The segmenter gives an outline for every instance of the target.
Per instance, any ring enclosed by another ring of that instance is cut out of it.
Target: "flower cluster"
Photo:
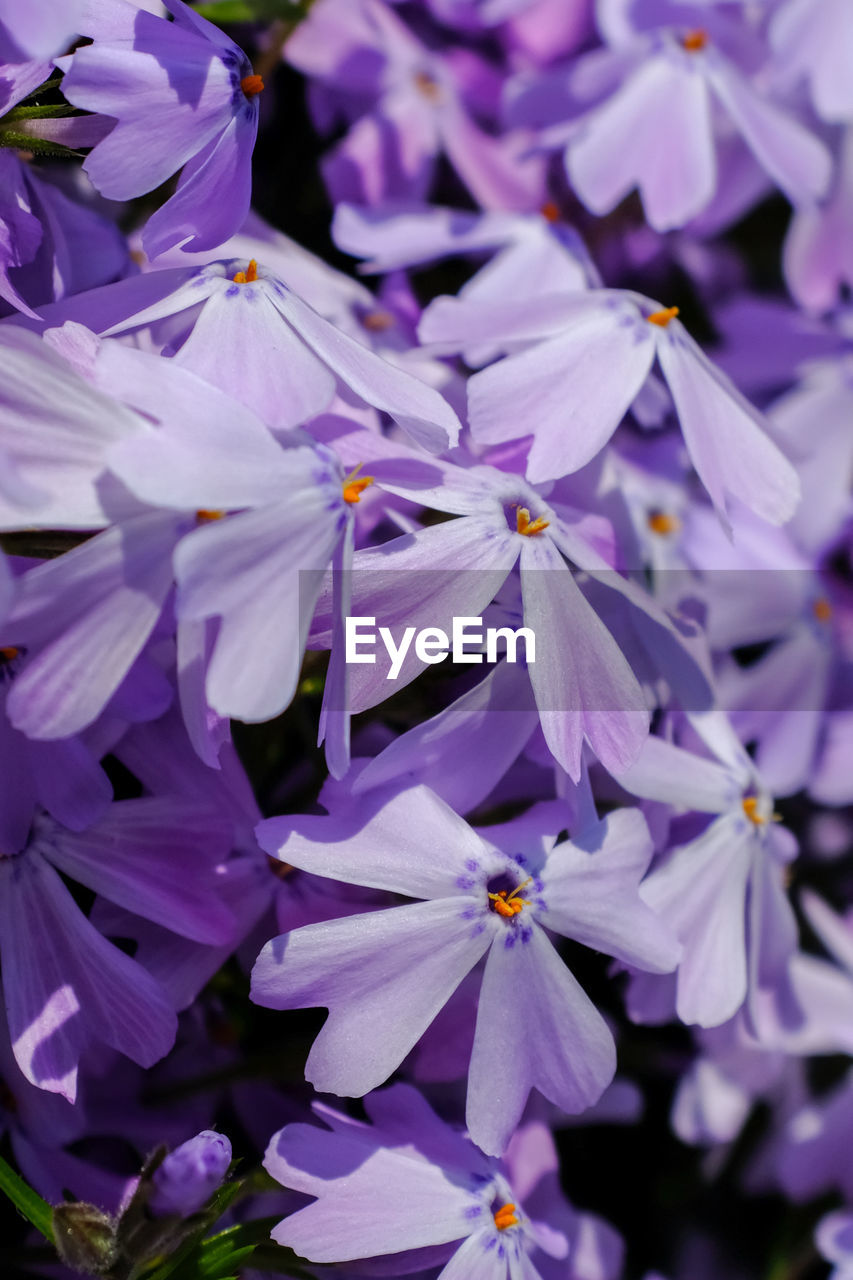
[[[101,0],[0,0],[0,1135],[31,1191],[0,1158],[0,1186],[56,1244],[64,1268],[126,1280],[415,1275],[423,1280],[812,1280],[853,1277],[853,324],[853,10],[849,0]],[[46,1274],[19,1224],[3,1252],[16,1276]],[[727,1219],[750,1193],[759,1205],[748,1248]]]

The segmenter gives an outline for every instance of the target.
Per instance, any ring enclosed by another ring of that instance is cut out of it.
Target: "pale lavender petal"
[[[515,1268],[511,1273],[507,1271],[508,1261],[506,1256],[496,1256],[495,1231],[484,1229],[475,1232],[466,1238],[440,1273],[436,1280],[504,1280],[504,1276],[511,1275],[513,1280],[528,1280],[527,1273]],[[533,1271],[532,1276],[539,1280],[538,1273]],[[515,1259],[516,1268],[520,1260]]]
[[[615,1044],[607,1025],[559,957],[544,933],[535,922],[527,937],[517,938],[513,932],[497,939],[488,956],[481,994],[469,1078],[466,1119],[470,1136],[487,1154],[498,1155],[505,1149],[517,1125],[532,1086],[569,1114],[579,1113],[597,1101],[614,1076],[616,1064]]]
[[[172,583],[171,553],[177,536],[174,517],[155,513],[110,529],[77,548],[32,570],[22,578],[12,625],[23,646],[38,650],[16,678],[7,703],[12,724],[34,738],[62,738],[90,725],[124,679],[155,626]]]
[[[472,1189],[447,1177],[440,1165],[424,1159],[414,1147],[379,1145],[379,1135],[370,1130],[330,1133],[315,1126],[292,1123],[272,1138],[263,1161],[266,1170],[283,1185],[320,1198],[289,1216],[273,1230],[273,1239],[315,1262],[334,1262],[396,1253],[460,1239],[471,1230],[471,1220],[465,1213],[481,1208]]]
[[[754,837],[740,834],[733,820],[726,816],[715,820],[699,838],[677,850],[642,883],[641,896],[672,927],[684,945],[684,954],[677,973],[677,1008],[679,1017],[686,1023],[709,1027],[725,1022],[741,1007],[747,993],[746,898]]]
[[[309,925],[269,942],[260,954],[253,970],[252,1000],[272,1008],[326,1007],[330,1013],[312,1048],[306,1064],[306,1077],[319,1092],[331,1092],[343,1096],[361,1096],[384,1082],[404,1058],[468,972],[486,951],[492,936],[486,928],[479,932],[463,915],[464,901],[460,896]]]
[[[175,361],[250,407],[269,427],[284,429],[295,427],[326,410],[333,401],[337,382],[328,368],[281,318],[266,290],[234,283],[234,293],[215,291],[201,310],[190,335],[175,356]]]
[[[528,666],[545,737],[553,754],[574,781],[579,780],[582,743],[585,737],[604,766],[617,773],[635,761],[648,732],[649,717],[642,690],[615,640],[583,596],[565,562],[543,535],[525,538],[521,556],[521,575],[525,622],[534,629],[537,640],[536,660]]]
[[[386,793],[360,797],[349,809],[326,816],[281,817],[264,820],[256,830],[258,842],[266,852],[313,874],[421,898],[441,898],[459,896],[458,878],[465,872],[465,860],[483,858],[484,844],[463,819],[427,787],[420,784],[386,799]]]
[[[267,720],[284,709],[293,697],[314,603],[321,584],[320,574],[329,563],[346,517],[340,510],[330,509],[328,496],[320,487],[314,488],[300,487],[298,501],[241,513],[197,529],[183,538],[175,553],[175,571],[178,584],[178,615],[196,621],[214,616],[221,619],[208,671],[207,694],[211,707],[220,715],[250,721]]]
[[[772,524],[783,524],[793,516],[800,498],[800,483],[795,469],[766,433],[762,417],[691,339],[677,320],[658,332],[658,358],[671,393],[691,460],[716,507],[725,514],[727,493],[739,499],[751,510]]]
[[[758,161],[793,203],[797,204],[820,198],[826,193],[832,175],[832,158],[824,144],[797,121],[761,95],[743,78],[731,63],[716,58],[709,72],[709,78],[713,88]]]
[[[637,888],[651,861],[654,847],[641,811],[624,809],[609,815],[600,825],[585,832],[573,842],[565,841],[551,850],[541,876],[547,910],[541,921],[553,930],[637,968],[660,973],[672,972],[681,957],[681,947],[665,922],[642,902]]]
[[[649,736],[644,744],[639,755],[632,765],[616,774],[621,785],[634,795],[687,809],[717,814],[727,811],[738,798],[740,789],[732,773],[717,762],[685,750],[657,737]]]
[[[294,294],[288,291],[275,294],[275,303],[282,315],[312,349],[354,393],[368,404],[389,414],[421,445],[433,452],[441,452],[456,445],[461,427],[455,412],[439,392],[385,360],[325,320]]]
[[[96,486],[109,446],[140,428],[136,415],[86,382],[39,337],[22,329],[5,324],[0,341],[3,365],[2,407],[0,445],[15,473],[0,483],[0,528],[18,529],[24,526],[72,529],[100,528],[107,521]],[[20,490],[19,500],[13,499],[16,489]]]
[[[781,73],[807,77],[815,107],[825,121],[844,124],[853,118],[853,82],[850,75],[851,60],[853,56],[853,12],[847,0],[789,0],[774,12],[769,29],[770,41],[774,51],[776,65]]]
[[[653,335],[639,319],[636,308],[612,295],[579,297],[573,315],[557,336],[523,353],[513,355],[476,374],[469,380],[469,411],[473,438],[490,444],[534,434],[526,475],[534,482],[556,478],[580,469],[605,446],[649,374],[654,357]]]
[[[693,64],[689,55],[649,57],[615,94],[581,123],[577,138],[568,145],[566,160],[569,179],[583,203],[598,215],[610,212],[635,186],[639,188],[647,221],[658,232],[681,226],[702,210],[715,192],[716,168],[708,91],[702,68]]]

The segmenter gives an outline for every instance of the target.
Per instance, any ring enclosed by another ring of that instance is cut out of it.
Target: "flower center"
[[[441,85],[433,76],[424,71],[419,71],[414,76],[414,82],[416,87],[423,97],[432,103],[437,103],[441,101],[442,95]]]
[[[344,479],[342,483],[343,498],[349,505],[355,505],[359,503],[364,490],[374,483],[373,476],[357,476],[363,464],[359,463]]]
[[[708,33],[702,29],[694,29],[687,32],[683,37],[681,41],[682,47],[689,52],[698,52],[704,49],[708,43]]]
[[[742,800],[742,807],[745,814],[751,823],[758,827],[765,825],[767,820],[765,816],[760,813],[758,806],[759,804],[758,797],[754,795],[747,795]]]
[[[370,332],[384,332],[393,326],[394,322],[394,317],[387,311],[380,309],[373,309],[364,314],[361,320],[363,327]]]
[[[510,1227],[518,1225],[518,1219],[515,1212],[516,1206],[512,1203],[506,1203],[495,1211],[493,1215],[496,1228],[500,1231],[506,1230]]]
[[[510,919],[521,913],[525,905],[530,905],[530,900],[521,899],[516,896],[533,880],[529,877],[511,892],[506,889],[495,892],[489,892],[488,897],[490,901],[492,910],[503,918]],[[509,1223],[505,1225],[513,1225]]]
[[[5,663],[11,663],[18,657],[21,651],[17,646],[5,646],[0,648],[0,659]]]
[[[679,531],[682,523],[678,517],[656,509],[648,514],[647,521],[648,527],[653,532],[661,536],[667,536]]]
[[[679,315],[679,308],[676,306],[661,309],[647,316],[646,318],[648,322],[659,327],[664,328],[668,326],[671,320]]]
[[[827,623],[832,620],[833,612],[833,608],[829,600],[824,597],[820,597],[813,602],[812,608],[815,619],[822,623]]]
[[[540,517],[531,521],[530,511],[527,508],[518,506],[516,520],[516,529],[518,533],[527,536],[534,536],[539,534],[548,527],[550,522]]]
[[[238,271],[233,278],[233,282],[241,284],[246,283],[253,283],[258,279],[257,261],[251,258],[245,271]]]
[[[265,87],[263,79],[260,75],[252,74],[241,79],[241,88],[246,98],[250,100],[258,95],[263,91]]]
[[[560,221],[560,211],[558,205],[553,201],[547,201],[541,206],[540,213],[548,223],[554,224]]]

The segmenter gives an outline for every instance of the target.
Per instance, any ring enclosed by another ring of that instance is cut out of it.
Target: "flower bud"
[[[56,1248],[63,1262],[71,1269],[89,1275],[99,1275],[108,1271],[116,1260],[117,1254],[115,1223],[111,1217],[90,1203],[62,1203],[54,1207],[52,1223]]]
[[[223,1182],[231,1160],[231,1144],[227,1137],[213,1131],[203,1131],[178,1147],[166,1157],[153,1175],[149,1209],[155,1216],[176,1215],[186,1217],[198,1211]]]

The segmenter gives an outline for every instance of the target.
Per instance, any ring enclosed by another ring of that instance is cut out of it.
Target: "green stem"
[[[0,1156],[0,1188],[8,1197],[24,1217],[50,1242],[54,1242],[51,1206],[45,1201],[26,1183],[4,1159]]]

